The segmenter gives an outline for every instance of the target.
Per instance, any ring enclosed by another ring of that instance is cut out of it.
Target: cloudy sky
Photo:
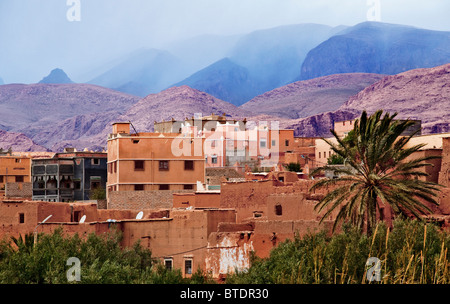
[[[26,83],[38,82],[54,68],[63,68],[74,81],[86,81],[83,76],[100,66],[135,50],[144,47],[164,48],[170,42],[205,34],[229,35],[246,33],[255,30],[289,24],[316,23],[334,26],[341,25],[354,25],[366,20],[378,1],[380,22],[410,25],[428,29],[450,31],[450,0],[444,0],[300,0],[0,0],[0,77],[7,83],[19,82]]]

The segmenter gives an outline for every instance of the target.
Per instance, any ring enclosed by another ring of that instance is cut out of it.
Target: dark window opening
[[[134,163],[134,170],[138,171],[139,170],[144,170],[144,161],[142,160],[135,160]]]
[[[101,184],[100,186],[101,183],[98,181],[91,181],[91,189],[95,189],[100,188]]]
[[[17,183],[21,183],[24,182],[24,177],[22,176],[15,176],[15,180]]]
[[[74,187],[76,190],[80,190],[81,188],[81,181],[74,181]]]
[[[100,165],[100,159],[96,158],[95,158],[91,160],[91,164],[94,165]]]
[[[25,217],[24,213],[19,213],[19,223],[24,223],[25,219]]]
[[[282,206],[278,204],[278,205],[275,206],[275,213],[277,216],[281,216],[282,214]]]
[[[79,222],[81,218],[80,215],[81,215],[81,211],[74,211],[73,217],[73,221],[75,222]]]
[[[289,140],[285,140],[285,146],[289,146]]]
[[[169,185],[163,184],[161,185],[159,185],[159,190],[169,190]]]
[[[194,170],[194,161],[190,160],[186,160],[185,163],[184,167],[186,171],[187,170]]]
[[[187,184],[188,185],[184,185],[184,189],[187,190],[193,190],[193,185]]]
[[[190,259],[186,259],[185,262],[185,274],[192,274],[192,260]]]
[[[144,189],[144,185],[142,184],[138,184],[134,185],[134,190],[137,191],[143,191]]]
[[[172,270],[173,264],[173,263],[172,259],[165,259],[164,264],[165,264],[165,268],[168,270]]]

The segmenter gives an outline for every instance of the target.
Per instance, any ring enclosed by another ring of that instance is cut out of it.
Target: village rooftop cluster
[[[7,151],[0,156],[0,237],[18,236],[30,233],[50,233],[60,226],[69,235],[77,233],[83,236],[107,232],[114,227],[123,233],[122,246],[131,246],[138,241],[168,268],[181,270],[184,277],[189,277],[199,268],[218,280],[224,280],[229,273],[250,267],[251,251],[260,257],[267,257],[271,249],[288,238],[324,229],[330,232],[336,212],[320,224],[321,215],[313,208],[326,192],[309,190],[315,181],[309,174],[314,169],[324,165],[333,154],[329,145],[321,138],[296,137],[292,129],[279,129],[278,124],[269,122],[259,123],[231,119],[225,115],[198,116],[179,121],[171,120],[154,123],[154,132],[137,132],[131,122],[117,122],[112,125],[112,132],[108,135],[106,151],[98,152],[68,148],[62,153]],[[429,175],[420,178],[444,185],[438,197],[440,206],[430,206],[432,213],[426,219],[435,222],[445,229],[450,226],[450,133],[423,135],[419,133],[410,140],[409,145],[426,144],[415,156],[441,156],[432,161],[432,166],[422,168]],[[335,122],[334,130],[341,137],[345,137],[353,128],[354,120]],[[392,225],[393,213],[389,206],[385,206],[377,216],[388,224]],[[406,132],[405,136],[421,128],[420,121],[416,121],[414,127]],[[331,172],[325,172],[320,178],[335,178]]]

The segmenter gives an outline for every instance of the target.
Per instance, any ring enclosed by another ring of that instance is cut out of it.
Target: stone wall
[[[152,190],[150,191],[109,191],[108,196],[107,208],[110,209],[160,209],[172,208],[173,204],[173,193],[193,193],[193,190]]]

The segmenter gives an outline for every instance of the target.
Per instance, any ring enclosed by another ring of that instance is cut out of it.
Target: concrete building
[[[123,208],[127,209],[133,206],[141,208],[148,207],[165,207],[170,208],[172,203],[172,193],[176,191],[186,191],[191,192],[197,190],[198,184],[205,185],[205,159],[203,151],[203,138],[179,133],[130,133],[130,123],[114,123],[112,132],[108,138],[108,181],[107,185],[108,193],[108,208]]]
[[[107,154],[102,152],[76,151],[73,149],[68,149],[63,153],[56,153],[52,158],[38,159],[33,159],[32,164],[33,200],[59,202],[68,202],[78,200],[89,200],[93,190],[99,188],[106,189],[107,172],[106,167]]]

